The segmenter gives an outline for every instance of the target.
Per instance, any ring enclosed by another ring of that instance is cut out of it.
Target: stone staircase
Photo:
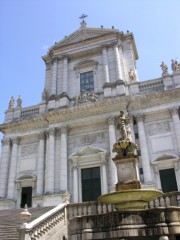
[[[19,238],[19,234],[16,229],[19,228],[22,223],[22,221],[19,216],[20,212],[22,212],[23,209],[8,209],[6,210],[1,210],[0,213],[0,240],[18,240]],[[30,208],[28,209],[31,214],[31,218],[30,221],[32,221],[36,219],[45,213],[54,208],[54,207],[50,206],[52,207],[46,207]]]

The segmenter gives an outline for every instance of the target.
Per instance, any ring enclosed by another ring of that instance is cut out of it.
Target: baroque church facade
[[[2,141],[2,152],[0,166],[0,209],[25,207],[26,202],[31,207],[56,205],[67,200],[73,203],[96,200],[100,195],[114,191],[117,180],[116,168],[112,159],[115,155],[112,151],[113,145],[119,137],[116,128],[117,118],[121,109],[131,118],[130,124],[132,137],[138,146],[139,164],[139,177],[143,188],[149,189],[154,188],[167,192],[178,191],[180,187],[180,120],[179,116],[180,96],[180,66],[177,61],[172,60],[171,65],[172,70],[168,70],[167,65],[161,62],[162,76],[144,82],[139,81],[136,66],[138,55],[133,34],[129,32],[125,33],[117,29],[89,28],[83,20],[79,29],[62,40],[54,44],[43,58],[46,68],[45,83],[41,101],[38,105],[23,108],[21,96],[15,103],[13,96],[5,113],[5,121],[0,126],[0,130],[4,135]]]

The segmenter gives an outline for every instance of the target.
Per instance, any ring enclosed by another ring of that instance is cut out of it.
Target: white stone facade
[[[100,171],[101,193],[104,194],[115,190],[115,185],[117,181],[115,166],[111,159],[113,158],[112,147],[119,136],[116,130],[116,117],[122,109],[132,118],[132,135],[139,147],[141,154],[139,163],[141,184],[145,188],[153,188],[162,189],[160,170],[173,169],[178,191],[180,187],[180,165],[179,161],[180,149],[180,120],[179,115],[180,97],[180,70],[155,79],[139,82],[136,67],[138,56],[132,32],[126,34],[116,29],[98,29],[82,26],[81,28],[53,46],[43,59],[46,67],[45,90],[40,104],[26,108],[10,108],[6,111],[4,123],[0,125],[0,129],[4,136],[2,140],[2,153],[0,165],[0,208],[20,207],[22,195],[22,189],[28,187],[32,188],[32,206],[43,205],[41,206],[56,205],[70,198],[70,202],[82,202],[82,188],[81,169],[98,167]],[[81,74],[92,71],[94,86],[93,95],[90,93],[83,95],[80,83]],[[129,73],[131,69],[134,73],[133,78]]]

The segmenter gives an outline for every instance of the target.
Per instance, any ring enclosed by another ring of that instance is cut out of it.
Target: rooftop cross
[[[83,19],[83,22],[85,18],[89,16],[85,14],[83,14],[78,18]]]
[[[81,23],[81,28],[85,28],[86,26],[86,22],[84,20],[85,19],[88,15],[83,14],[78,18],[83,19],[83,21]]]

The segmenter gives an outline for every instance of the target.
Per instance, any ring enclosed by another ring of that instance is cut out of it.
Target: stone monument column
[[[56,95],[57,91],[57,74],[58,60],[57,58],[54,58],[52,64],[53,64],[52,69],[52,86],[51,93],[52,95]]]
[[[144,174],[144,180],[145,184],[152,183],[152,177],[150,163],[149,157],[148,146],[147,144],[145,130],[143,120],[144,120],[144,116],[143,115],[140,115],[136,116],[136,118],[138,127],[139,137],[141,152],[142,163]]]
[[[18,137],[16,137],[12,139],[12,152],[10,164],[9,175],[8,185],[7,194],[7,198],[10,199],[14,199],[15,195],[15,185],[16,169],[17,165],[18,151],[18,147],[20,140],[20,138]]]
[[[178,107],[176,107],[169,109],[169,110],[173,120],[173,122],[175,133],[177,139],[177,143],[179,152],[180,152],[180,121],[178,111]]]
[[[49,133],[48,150],[48,157],[46,163],[46,176],[45,181],[46,185],[45,190],[46,188],[46,193],[54,193],[54,170],[55,152],[55,138],[56,130],[55,128],[51,128],[48,133]]]
[[[63,61],[63,81],[62,92],[63,92],[67,93],[67,89],[68,77],[68,56],[64,56]]]
[[[107,50],[107,46],[103,46],[102,48],[103,58],[103,65],[104,71],[105,83],[109,82],[109,74],[108,63]]]
[[[0,198],[5,198],[6,196],[7,190],[8,174],[9,165],[10,157],[10,138],[4,138],[1,140],[2,144],[2,149],[0,169],[0,186],[1,190],[0,193]]]
[[[38,155],[37,172],[37,195],[42,195],[44,190],[44,173],[45,165],[44,167],[45,161],[45,136],[44,132],[41,132],[38,137],[39,137],[39,148]]]
[[[110,190],[112,193],[115,189],[115,185],[117,182],[117,172],[116,167],[113,161],[112,162],[112,158],[116,157],[115,156],[115,153],[112,152],[113,146],[116,141],[116,136],[115,127],[114,118],[110,118],[108,119],[109,131],[109,138],[110,154],[110,158],[109,162],[110,174],[109,182],[110,186]]]
[[[60,189],[63,190],[67,190],[67,128],[66,126],[62,126],[61,129],[61,150],[60,167]]]
[[[119,52],[118,45],[115,43],[113,44],[115,57],[116,68],[116,72],[117,80],[122,80],[122,74],[121,65]]]
[[[101,167],[102,181],[103,185],[102,183],[102,194],[106,194],[108,193],[108,189],[107,176],[107,166],[106,157],[106,153],[102,152],[99,153],[101,160]]]

